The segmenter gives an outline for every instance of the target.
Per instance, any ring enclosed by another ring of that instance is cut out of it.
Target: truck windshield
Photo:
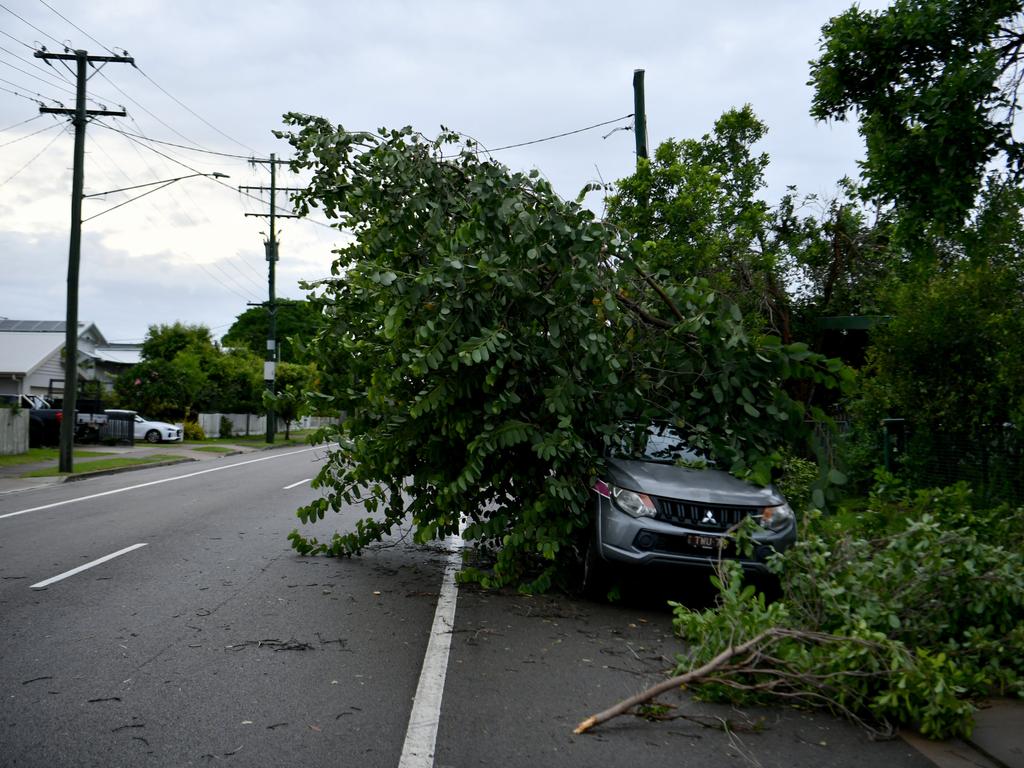
[[[662,423],[654,423],[647,425],[625,424],[617,435],[611,451],[611,457],[671,464],[712,464],[705,455],[689,446],[680,430],[671,425]]]

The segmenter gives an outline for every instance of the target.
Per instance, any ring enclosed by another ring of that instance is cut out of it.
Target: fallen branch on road
[[[833,696],[832,686],[845,674],[856,676],[886,676],[888,671],[817,674],[797,668],[781,658],[769,655],[768,651],[779,641],[785,639],[814,644],[850,642],[872,647],[878,645],[867,641],[816,632],[773,627],[738,645],[731,645],[703,665],[664,681],[582,721],[574,730],[574,734],[581,734],[671,690],[697,683],[715,683],[741,689],[766,691],[793,702],[812,703],[829,709],[848,718],[876,737],[886,738],[892,736],[892,728],[884,723],[879,727],[873,727]]]
[[[751,650],[772,636],[783,630],[770,629],[737,646],[730,646],[706,664],[685,674],[673,677],[624,700],[613,706],[581,722],[574,730],[574,734],[582,734],[596,726],[627,712],[634,707],[670,690],[686,685],[719,670],[732,659]]]

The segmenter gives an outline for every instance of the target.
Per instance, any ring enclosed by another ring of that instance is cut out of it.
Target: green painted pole
[[[73,472],[73,451],[77,398],[78,289],[81,245],[82,207],[84,184],[84,157],[87,116],[86,107],[87,51],[77,49],[74,53],[77,70],[74,149],[70,238],[67,281],[65,356],[64,365],[65,373],[62,417],[59,442],[59,471],[69,473]]]
[[[634,104],[634,131],[635,135],[637,163],[642,159],[649,159],[645,105],[644,79],[645,69],[635,69],[633,76]]]

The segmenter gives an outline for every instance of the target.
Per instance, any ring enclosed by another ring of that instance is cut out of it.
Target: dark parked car
[[[785,551],[796,539],[796,517],[783,495],[773,487],[756,487],[716,468],[692,450],[672,426],[658,425],[632,430],[607,461],[607,476],[598,480],[593,488],[594,528],[586,549],[584,569],[584,590],[597,595],[604,587],[609,566],[662,566],[711,569],[720,556],[738,560],[746,571],[767,572],[765,562],[773,551]],[[755,546],[751,557],[738,554],[729,535],[748,516],[760,525],[753,535]]]

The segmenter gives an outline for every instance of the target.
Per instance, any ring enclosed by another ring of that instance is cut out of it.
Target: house
[[[64,348],[66,323],[62,321],[31,321],[0,319],[0,395],[35,395],[60,399],[64,389]],[[78,375],[80,381],[98,381],[109,391],[117,374],[141,361],[141,345],[109,343],[94,323],[80,322],[78,338]]]

